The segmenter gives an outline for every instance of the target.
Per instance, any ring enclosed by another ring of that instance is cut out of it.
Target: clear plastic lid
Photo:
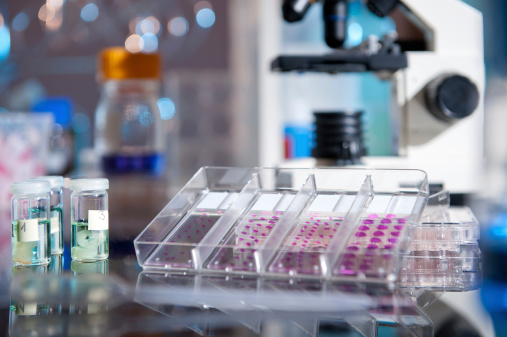
[[[10,192],[13,194],[25,194],[46,193],[50,193],[50,183],[46,181],[28,180],[30,181],[15,182],[10,185]]]
[[[82,191],[105,190],[109,189],[109,183],[108,179],[104,178],[97,178],[93,179],[75,179],[71,180],[70,185],[70,190],[79,192]]]
[[[41,181],[45,181],[49,182],[51,190],[52,189],[60,189],[64,187],[64,178],[61,176],[39,176],[41,177],[37,177],[30,179],[33,180]]]

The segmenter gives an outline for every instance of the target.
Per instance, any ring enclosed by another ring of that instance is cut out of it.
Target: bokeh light
[[[196,21],[199,26],[203,28],[209,28],[213,26],[215,22],[216,19],[215,14],[213,10],[209,8],[204,8],[200,10],[199,10],[196,15]]]
[[[4,19],[3,15],[0,13],[0,29],[3,28],[5,22]]]
[[[38,18],[42,21],[48,21],[52,20],[55,16],[56,11],[55,8],[55,7],[50,4],[43,4],[39,10],[38,14]]]
[[[92,22],[96,20],[99,14],[99,10],[97,6],[93,3],[89,3],[83,7],[80,15],[83,21],[88,22]]]
[[[212,5],[207,1],[200,1],[196,3],[193,8],[194,9],[194,13],[196,14],[201,10],[206,8],[207,9],[213,9]]]
[[[90,128],[90,121],[89,117],[85,114],[81,113],[78,113],[73,116],[72,121],[72,129],[77,133],[83,133],[87,132]]]
[[[361,26],[357,23],[351,23],[348,27],[347,32],[349,41],[348,42],[351,46],[355,46],[360,44],[362,42],[363,38],[363,30]]]
[[[139,27],[142,34],[147,34],[149,33],[157,35],[160,31],[160,23],[158,19],[153,16],[149,16],[141,21],[140,23],[140,27]]]
[[[156,35],[151,33],[146,33],[148,34],[144,34],[140,37],[143,42],[143,44],[140,50],[146,53],[152,53],[157,51],[158,49],[158,39]]]
[[[129,52],[133,53],[137,53],[141,51],[143,49],[144,43],[140,35],[136,34],[132,34],[126,39],[125,43],[125,47]]]
[[[178,37],[183,36],[187,34],[189,29],[189,24],[187,20],[185,18],[181,17],[178,17],[174,18],[168,22],[168,29],[169,33],[173,35]]]
[[[176,108],[174,102],[169,98],[165,97],[158,100],[157,103],[160,113],[161,119],[164,120],[168,120],[174,117],[176,110]]]
[[[12,28],[13,30],[21,32],[27,29],[29,25],[29,18],[27,14],[23,12],[19,12],[14,18],[12,22]]]
[[[1,62],[8,58],[10,52],[10,48],[11,42],[9,29],[7,25],[5,25],[3,16],[0,14],[1,19],[0,28],[0,62]]]

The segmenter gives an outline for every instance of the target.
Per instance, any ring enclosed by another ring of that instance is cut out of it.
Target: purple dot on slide
[[[262,224],[258,223],[257,226],[262,227]]]
[[[243,241],[243,238],[240,238],[237,240],[242,241]]]
[[[389,224],[393,222],[392,221],[388,219],[383,219],[382,218],[381,223],[385,224]]]
[[[378,219],[378,215],[376,214],[370,214],[369,213],[368,218],[373,219]]]
[[[403,225],[396,225],[393,227],[397,230],[402,230],[403,229]]]
[[[295,237],[296,241],[297,240],[301,239],[299,237]]]
[[[292,245],[297,245],[297,243],[295,242],[293,242]]]
[[[170,248],[166,246],[165,245],[164,249],[167,250]]]
[[[310,233],[310,234],[307,235],[312,236],[314,235]]]
[[[278,217],[276,216],[272,216],[272,219],[278,219]]]
[[[242,230],[241,234],[246,235],[247,235],[247,232],[243,231]]]
[[[389,254],[384,254],[383,257],[384,259],[389,260],[391,259],[391,255]]]
[[[329,235],[330,238],[333,238],[333,235]]]
[[[177,238],[181,238],[181,235],[177,235]]]
[[[247,242],[246,244],[247,246],[251,246],[251,243]]]
[[[362,232],[358,232],[354,235],[357,237],[366,237],[367,235],[366,233]]]
[[[316,241],[317,244],[321,244],[321,241]]]
[[[253,240],[257,243],[260,241],[257,239]]]
[[[347,249],[347,250],[352,251],[358,251],[359,249],[359,247],[353,246],[349,246]]]
[[[266,236],[266,234],[264,233],[260,234],[263,236]]]
[[[283,213],[280,211],[275,211],[275,213],[279,215]]]
[[[317,222],[321,222],[322,221],[318,219]]]
[[[219,214],[223,212],[220,210],[217,211],[218,215]]]
[[[304,222],[307,224],[310,224],[310,222],[308,221]]]
[[[388,214],[387,213],[386,218],[394,218],[397,216],[394,214]]]
[[[203,209],[202,207],[200,210],[201,212],[205,210]]]
[[[330,230],[332,228],[324,228],[324,230]]]
[[[186,227],[190,229],[191,227],[192,229],[192,225],[190,225]]]
[[[244,253],[245,251],[245,249],[240,249],[240,252]]]
[[[373,224],[374,223],[373,220],[371,220],[365,219],[367,220],[363,220],[363,224],[369,225],[367,224]]]
[[[250,215],[253,217],[254,217],[258,216],[255,214]]]
[[[370,242],[375,243],[381,242],[381,239],[377,238],[372,238],[371,237]]]
[[[355,262],[348,260],[347,261],[343,261],[342,265],[346,267],[350,267],[356,264],[355,263]]]
[[[254,239],[255,237],[254,236],[250,236],[250,239]]]
[[[206,216],[207,216],[207,213],[204,213],[201,215]]]
[[[306,245],[304,244],[300,245],[303,247],[306,247]]]
[[[401,219],[397,219],[397,222],[401,224],[405,224],[406,223],[406,219],[400,218]]]
[[[251,227],[247,225],[244,227],[248,229]]]
[[[194,220],[194,223],[197,223],[197,220]]]
[[[306,240],[302,241],[305,243],[308,243],[308,241]]]
[[[354,275],[355,273],[355,271],[351,269],[342,269],[341,271],[340,269],[340,274],[345,275]]]
[[[208,222],[212,222],[212,220],[210,219],[208,219]]]
[[[400,233],[401,232],[391,232],[391,235],[395,237],[399,237]]]
[[[251,219],[248,221],[251,222],[251,223],[255,221]]]
[[[312,230],[309,231],[313,233],[316,231],[312,229]]]
[[[258,233],[258,230],[253,230],[253,232]]]
[[[196,233],[199,233],[199,230],[196,230]]]
[[[358,229],[362,231],[366,231],[370,230],[370,227],[363,225],[361,227],[360,225]]]
[[[387,249],[391,249],[395,246],[391,245],[385,245],[384,248]]]
[[[384,236],[385,235],[384,232],[380,231],[377,231],[372,235],[377,236]]]
[[[377,228],[379,230],[385,230],[389,228],[385,225],[378,225]]]
[[[324,225],[329,225],[329,223],[325,222]]]
[[[370,246],[369,244],[367,248],[370,250],[373,250],[378,249],[378,246],[374,244],[370,244]]]
[[[276,222],[271,220],[269,222],[270,224],[274,224]]]
[[[261,218],[259,219],[261,220],[267,220],[263,217]]]
[[[324,238],[324,235],[319,235],[320,238]]]
[[[188,230],[184,230],[184,232],[188,232]]]
[[[190,237],[192,236],[187,236],[188,239],[192,238]]]
[[[251,256],[247,256],[247,259],[251,260],[254,258]]]
[[[398,239],[396,238],[389,238],[388,241],[392,243],[397,243]]]
[[[202,225],[202,228],[205,228],[206,226],[207,225]]]
[[[301,232],[305,232],[305,230],[303,229],[301,230],[299,231]]]

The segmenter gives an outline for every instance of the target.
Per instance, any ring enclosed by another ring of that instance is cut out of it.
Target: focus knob
[[[426,93],[426,102],[429,109],[432,114],[439,119],[447,122],[464,118],[472,114],[477,108],[479,104],[480,96],[477,86],[466,77],[459,75],[444,75],[434,80],[427,86]]]

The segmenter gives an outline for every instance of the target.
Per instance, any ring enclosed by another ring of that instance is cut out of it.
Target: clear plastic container
[[[127,174],[131,173],[157,175],[162,174],[165,170],[165,162],[164,133],[161,115],[157,103],[160,97],[159,66],[160,60],[158,54],[132,54],[121,48],[108,48],[103,51],[99,58],[99,78],[102,84],[102,91],[100,100],[96,109],[95,128],[95,150],[100,159],[103,171],[107,174]]]
[[[63,235],[63,206],[62,189],[64,185],[63,177],[59,176],[43,176],[32,179],[34,180],[47,181],[50,185],[51,189],[50,194],[50,209],[51,213],[50,220],[50,238],[51,254],[63,254],[63,242],[64,244]]]
[[[70,189],[72,190],[71,201],[71,256],[73,260],[90,262],[107,259],[109,255],[109,225],[108,202],[108,195],[106,191],[109,187],[109,180],[102,178],[96,179],[82,179],[72,180],[70,184]]]
[[[45,181],[25,181],[11,184],[10,190],[13,195],[11,200],[12,246],[12,258],[14,266],[23,266],[44,265],[50,262],[51,251],[49,241],[50,197],[49,198],[50,184]]]

